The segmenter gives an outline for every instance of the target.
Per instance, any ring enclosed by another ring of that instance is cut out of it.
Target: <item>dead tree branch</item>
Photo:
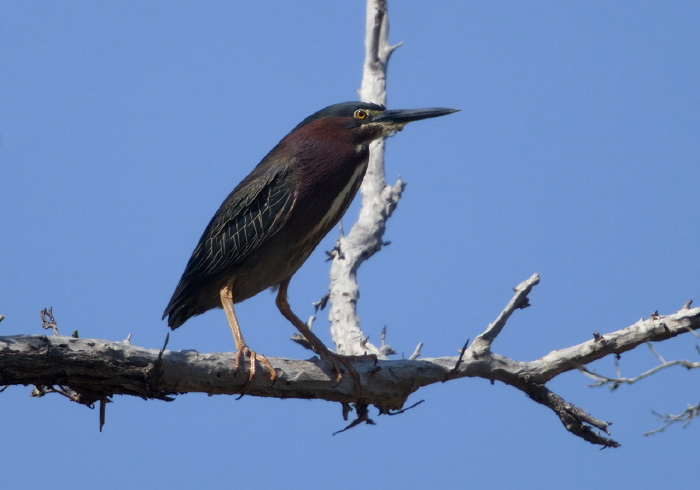
[[[370,147],[370,158],[367,172],[360,189],[362,200],[359,218],[347,236],[339,237],[332,255],[330,290],[330,307],[331,335],[339,353],[349,355],[373,354],[382,360],[395,351],[386,343],[378,347],[371,344],[361,329],[357,306],[359,298],[359,285],[356,278],[359,267],[385,245],[383,238],[386,230],[386,222],[395,210],[405,186],[400,177],[393,186],[387,185],[384,168],[384,150],[385,140],[375,140]],[[385,0],[368,0],[367,5],[365,51],[362,85],[359,94],[360,100],[386,105],[386,82],[387,66],[392,53],[400,45],[390,46],[388,42],[389,25]]]
[[[663,432],[672,425],[682,423],[684,429],[693,421],[695,417],[700,416],[700,404],[695,405],[689,405],[684,411],[677,415],[667,414],[663,415],[656,412],[653,412],[657,419],[665,425],[655,430],[644,433],[645,436],[648,436]]]
[[[466,377],[476,377],[505,383],[522,391],[535,401],[551,409],[570,432],[590,442],[612,448],[619,444],[597,431],[608,433],[609,423],[598,420],[549,390],[545,383],[561,373],[577,369],[604,356],[625,352],[645,343],[665,340],[700,328],[700,308],[684,309],[667,316],[656,316],[574,346],[558,350],[532,361],[520,361],[499,355],[483,348],[483,341],[503,332],[504,321],[527,300],[522,291],[536,285],[536,275],[516,288],[514,296],[498,317],[505,320],[494,322],[479,336],[482,340],[466,348],[461,359],[456,356],[434,358],[371,362],[358,362],[355,366],[361,377],[362,391],[360,395],[355,394],[352,377],[346,375],[337,385],[331,364],[318,360],[297,360],[269,357],[279,378],[272,384],[268,375],[260,370],[246,388],[247,375],[236,376],[232,368],[235,353],[219,353],[201,354],[194,351],[174,351],[146,349],[124,342],[56,336],[20,336],[0,337],[0,385],[59,386],[71,400],[90,405],[118,394],[136,396],[148,399],[172,400],[173,395],[197,392],[211,394],[245,394],[262,397],[320,399],[354,405],[359,410],[374,404],[382,415],[401,410],[411,394],[428,385]]]
[[[681,359],[677,360],[667,361],[657,350],[650,342],[647,345],[652,353],[658,360],[659,364],[633,377],[623,377],[619,359],[615,358],[615,365],[616,377],[609,377],[590,370],[584,366],[579,367],[580,371],[595,382],[590,387],[607,387],[612,391],[614,391],[623,385],[631,385],[649,377],[661,371],[674,366],[680,366],[690,370],[696,369],[700,368],[700,362],[695,362]],[[683,411],[676,415],[668,413],[664,415],[654,411],[652,412],[659,421],[664,424],[657,429],[645,433],[646,436],[652,435],[663,432],[672,425],[682,423],[683,427],[687,427],[694,418],[700,415],[700,404],[695,405],[690,405]],[[690,302],[679,311],[689,311]],[[697,332],[693,330],[688,330],[689,333],[698,336]],[[696,346],[696,350],[700,353],[700,349]],[[656,312],[653,317],[658,315]]]
[[[684,360],[663,361],[658,365],[634,377],[624,377],[620,375],[621,370],[619,365],[619,362],[616,358],[615,364],[618,377],[611,377],[605,376],[590,370],[585,367],[579,369],[587,376],[595,381],[590,387],[600,387],[604,386],[608,387],[612,390],[615,390],[621,386],[627,384],[631,385],[660,371],[675,366],[680,366],[690,370],[700,368],[700,362],[695,362]],[[653,349],[653,345],[649,344],[650,349]]]

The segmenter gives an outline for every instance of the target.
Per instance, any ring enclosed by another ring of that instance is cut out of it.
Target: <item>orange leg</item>
[[[347,356],[341,355],[331,352],[303,321],[297,317],[291,309],[287,299],[287,292],[290,280],[288,279],[280,283],[276,301],[277,307],[285,318],[292,323],[307,340],[311,345],[314,351],[323,359],[331,362],[337,374],[336,384],[342,379],[342,371],[340,365],[341,364],[347,368],[354,380],[355,387],[355,391],[358,396],[361,394],[361,382],[359,374],[352,365],[351,360],[363,360],[372,359],[376,362],[377,358],[373,355],[361,356]]]
[[[221,302],[231,328],[236,346],[237,352],[234,368],[237,372],[247,354],[249,357],[249,371],[246,386],[248,385],[255,375],[256,371],[256,360],[261,362],[269,370],[271,382],[275,380],[277,375],[274,369],[267,358],[251,350],[246,344],[241,332],[237,318],[234,311],[234,305],[232,297],[232,291],[230,285],[222,287],[220,294]]]

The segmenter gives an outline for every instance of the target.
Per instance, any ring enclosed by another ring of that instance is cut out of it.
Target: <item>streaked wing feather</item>
[[[210,276],[215,275],[239,263],[261,246],[263,242],[279,230],[294,203],[294,189],[292,183],[287,180],[284,173],[271,172],[250,182],[244,182],[232,192],[208,225],[186,268],[183,278],[191,276]]]

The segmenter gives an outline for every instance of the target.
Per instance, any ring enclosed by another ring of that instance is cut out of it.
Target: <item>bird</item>
[[[277,289],[276,305],[283,316],[297,328],[320,358],[331,362],[339,382],[342,377],[341,363],[353,375],[356,392],[360,389],[359,377],[351,362],[367,356],[345,356],[332,352],[292,310],[287,299],[290,280],[323,238],[340,220],[355,196],[367,171],[370,143],[399,131],[409,122],[448,115],[458,110],[446,108],[388,110],[384,105],[353,101],[331,105],[308,116],[278,143],[226,198],[205,229],[163,314],[169,327],[174,330],[191,318],[216,308],[223,308],[232,331],[237,351],[234,372],[248,359],[248,383],[256,373],[256,361],[266,368],[272,381],[278,376],[267,358],[250,349],[243,338],[233,306],[269,288]]]

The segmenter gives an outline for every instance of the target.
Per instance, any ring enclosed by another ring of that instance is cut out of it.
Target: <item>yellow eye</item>
[[[368,117],[368,113],[364,110],[363,109],[359,109],[354,112],[354,117],[359,120],[363,120],[367,118]]]

